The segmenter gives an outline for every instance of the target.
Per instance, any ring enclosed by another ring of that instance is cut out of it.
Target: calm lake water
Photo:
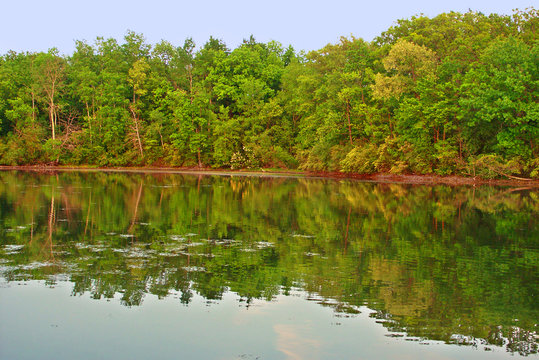
[[[303,178],[83,172],[39,173],[0,171],[0,359],[179,359],[489,359],[537,356],[539,320],[539,191],[525,188],[424,186]]]

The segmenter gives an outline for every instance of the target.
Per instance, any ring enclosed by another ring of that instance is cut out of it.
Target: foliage
[[[199,48],[189,37],[180,47],[165,41],[150,46],[141,34],[128,31],[121,43],[114,39],[97,38],[93,44],[78,40],[72,56],[60,56],[55,48],[45,53],[8,53],[0,57],[0,164],[58,163],[108,166],[161,165],[227,168],[297,168],[320,171],[469,174],[475,163],[484,156],[495,155],[501,163],[518,162],[510,174],[528,177],[538,177],[539,147],[539,102],[537,10],[531,8],[508,15],[448,12],[431,18],[422,15],[400,20],[370,43],[352,36],[305,54],[274,41],[260,43],[252,36],[232,51],[223,41],[212,37]]]

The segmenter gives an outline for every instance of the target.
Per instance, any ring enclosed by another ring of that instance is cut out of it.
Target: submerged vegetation
[[[539,177],[539,46],[539,14],[534,8],[507,15],[449,12],[431,18],[419,16],[399,21],[371,42],[351,37],[309,53],[298,52],[277,42],[259,43],[252,37],[231,51],[221,40],[211,38],[198,49],[190,38],[180,47],[165,41],[150,46],[141,34],[128,32],[122,44],[114,39],[99,38],[92,44],[78,40],[74,54],[62,56],[54,49],[46,53],[8,53],[0,57],[0,164],[54,164],[117,166],[165,165],[225,168],[298,168],[303,170],[366,173],[384,172],[446,175],[453,174],[485,177],[508,176]]]

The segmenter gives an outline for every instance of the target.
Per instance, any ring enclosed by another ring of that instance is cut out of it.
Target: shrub
[[[371,173],[375,172],[375,166],[374,164],[377,159],[377,146],[374,144],[366,144],[362,146],[355,147],[350,151],[340,163],[342,171],[349,173]]]

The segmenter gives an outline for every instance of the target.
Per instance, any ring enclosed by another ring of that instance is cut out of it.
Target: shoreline
[[[334,172],[318,172],[272,169],[250,170],[238,170],[189,167],[95,167],[73,166],[48,166],[38,165],[8,166],[0,165],[0,171],[8,171],[59,172],[79,171],[84,172],[108,172],[182,174],[229,176],[287,177],[323,178],[330,179],[354,180],[370,182],[427,185],[434,185],[441,184],[454,186],[467,185],[488,185],[533,188],[539,188],[539,180],[490,179],[474,178],[454,175],[448,176],[409,174],[402,174],[398,175],[389,173],[361,174]]]

